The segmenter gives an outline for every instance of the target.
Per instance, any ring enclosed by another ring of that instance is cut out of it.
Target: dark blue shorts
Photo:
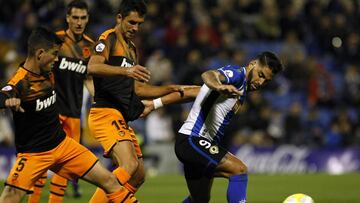
[[[201,177],[206,176],[211,178],[214,172],[214,170],[228,151],[224,148],[220,146],[215,142],[203,137],[185,135],[180,133],[176,136],[175,151],[176,155],[180,161],[184,164],[184,168],[185,174],[186,179],[196,179]]]

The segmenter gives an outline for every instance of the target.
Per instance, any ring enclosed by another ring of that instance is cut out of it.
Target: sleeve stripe
[[[64,36],[66,34],[64,30],[59,30],[61,31],[57,31],[55,34],[58,36]]]
[[[15,75],[14,75],[8,83],[9,85],[16,86],[18,82],[24,78],[26,76],[27,72],[25,69],[21,68],[19,68]]]
[[[83,38],[92,43],[94,43],[94,40],[90,38],[90,37],[85,34],[83,36],[85,37]]]
[[[99,40],[104,40],[112,33],[116,31],[114,29],[110,29],[108,30],[107,30],[100,35]]]

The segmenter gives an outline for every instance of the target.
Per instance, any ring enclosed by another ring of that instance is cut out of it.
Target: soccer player
[[[71,180],[78,178],[82,178],[87,181],[104,189],[107,193],[109,199],[114,202],[137,202],[134,196],[131,196],[128,190],[120,185],[117,178],[100,164],[94,154],[74,140],[66,136],[59,121],[57,106],[55,105],[56,99],[56,95],[54,83],[54,76],[50,69],[58,59],[58,54],[62,41],[53,33],[43,28],[35,28],[28,39],[28,55],[24,63],[20,65],[16,73],[5,86],[1,88],[0,95],[0,108],[11,108],[13,111],[13,116],[15,127],[15,143],[17,154],[16,160],[5,183],[5,187],[0,197],[0,203],[16,203],[20,202],[26,193],[31,193],[35,183],[48,169],[65,178]]]
[[[95,91],[94,102],[90,110],[89,119],[89,127],[91,132],[104,148],[104,156],[112,158],[114,163],[119,167],[113,171],[120,181],[121,184],[134,194],[143,182],[145,174],[142,153],[134,132],[128,125],[128,122],[136,119],[149,113],[153,108],[157,108],[163,105],[166,101],[158,97],[166,96],[178,101],[196,97],[199,88],[188,88],[188,86],[173,85],[163,86],[152,86],[128,77],[93,77]],[[144,23],[144,19],[146,12],[146,5],[143,0],[131,1],[133,0],[123,0],[120,5],[120,9],[116,18],[116,25],[114,29],[107,30],[99,37],[99,41],[95,44],[94,53],[90,58],[88,68],[121,66],[132,67],[138,63],[136,48],[132,41],[131,41],[139,29],[140,24]],[[90,201],[98,203],[108,201],[103,191],[98,188]],[[152,101],[142,103],[141,99],[155,99]]]
[[[60,114],[60,121],[67,136],[72,137],[75,141],[80,142],[81,129],[80,128],[80,118],[84,83],[92,96],[94,93],[92,79],[90,74],[101,74],[95,69],[87,70],[87,63],[93,50],[94,41],[84,33],[89,19],[88,7],[85,1],[79,0],[74,0],[68,4],[67,9],[66,21],[68,25],[68,29],[59,31],[56,34],[63,42],[59,52],[59,61],[54,64],[53,72],[54,72],[57,97],[57,103]],[[50,183],[50,188],[49,203],[60,203],[64,198],[65,191],[67,186],[67,180],[64,178],[55,174]],[[47,173],[45,173],[38,181],[35,185],[34,192],[29,198],[29,203],[37,203],[40,199],[42,189],[46,183]],[[145,73],[145,78],[138,78],[146,81],[148,72],[142,67],[136,67]],[[73,183],[75,195],[79,195],[76,179]]]
[[[271,81],[275,74],[282,71],[283,67],[276,55],[270,52],[263,52],[250,62],[246,67],[242,67],[231,64],[215,70],[210,70],[202,74],[204,84],[201,88],[187,119],[182,126],[176,139],[175,147],[175,151],[178,158],[184,165],[184,171],[187,184],[190,194],[183,202],[186,203],[204,203],[209,202],[212,183],[214,177],[223,177],[229,179],[227,194],[227,199],[229,203],[246,203],[247,173],[247,166],[240,160],[226,150],[219,142],[225,137],[224,130],[230,121],[232,116],[237,112],[243,103],[248,92],[254,91],[259,89]]]
[[[55,81],[57,97],[57,103],[60,114],[59,117],[66,135],[74,139],[75,141],[80,142],[80,136],[81,132],[80,125],[80,118],[83,93],[84,79],[87,88],[93,96],[93,87],[91,77],[87,77],[87,62],[90,57],[94,41],[84,33],[89,18],[88,7],[84,1],[80,0],[75,0],[68,4],[67,11],[66,21],[68,25],[68,29],[59,31],[56,34],[63,42],[59,52],[59,61],[54,64],[53,72],[55,77]],[[50,183],[50,188],[49,203],[55,203],[62,202],[67,185],[67,180],[60,176],[54,174]],[[34,193],[29,196],[28,203],[37,203],[40,199],[42,189],[46,183],[47,173],[46,173],[35,183]],[[78,189],[77,181],[73,181],[74,194],[80,196]]]

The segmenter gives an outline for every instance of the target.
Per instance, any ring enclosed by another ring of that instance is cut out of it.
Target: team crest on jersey
[[[11,179],[12,182],[17,181],[17,180],[19,176],[19,174],[15,172],[12,177],[12,181]]]
[[[95,48],[96,51],[99,52],[103,52],[104,48],[105,48],[105,44],[103,43],[99,43]]]
[[[91,52],[90,51],[89,47],[84,47],[82,50],[83,57],[86,58],[90,57]]]
[[[230,78],[232,78],[234,74],[233,71],[229,70],[226,70],[224,71],[226,75]]]
[[[212,154],[218,154],[219,153],[219,149],[218,146],[214,145],[215,146],[212,146],[209,148],[209,152]]]
[[[9,85],[8,85],[4,87],[0,90],[5,91],[11,91],[12,89],[13,88]]]

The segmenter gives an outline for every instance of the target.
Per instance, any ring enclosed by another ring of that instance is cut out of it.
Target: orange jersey
[[[15,144],[17,152],[41,152],[49,150],[57,146],[64,138],[65,134],[60,124],[58,114],[59,114],[55,104],[56,100],[56,96],[54,84],[54,77],[52,72],[45,76],[34,73],[20,66],[17,71],[7,84],[6,86],[1,89],[1,93],[7,95],[7,97],[15,97],[21,99],[21,105],[25,112],[21,112],[13,111],[13,116],[15,127]]]
[[[127,122],[137,119],[142,112],[143,112],[144,106],[139,98],[136,94],[134,88],[134,79],[123,76],[112,77],[93,77],[95,92],[93,107],[106,108],[113,108],[119,110],[122,114]],[[100,36],[98,41],[95,45],[94,54],[101,55],[106,59],[105,63],[114,66],[131,67],[137,63],[136,52],[136,46],[131,42],[126,42],[120,34],[116,33],[114,29],[111,29],[106,31]]]
[[[56,33],[58,37],[64,41],[60,49],[59,56],[59,60],[54,66],[54,70],[56,85],[56,89],[58,96],[58,105],[60,114],[71,117],[80,118],[82,101],[83,95],[83,91],[84,79],[86,79],[87,69],[87,63],[89,59],[91,54],[94,41],[91,38],[84,34],[80,41],[76,41],[71,37],[63,30]]]

